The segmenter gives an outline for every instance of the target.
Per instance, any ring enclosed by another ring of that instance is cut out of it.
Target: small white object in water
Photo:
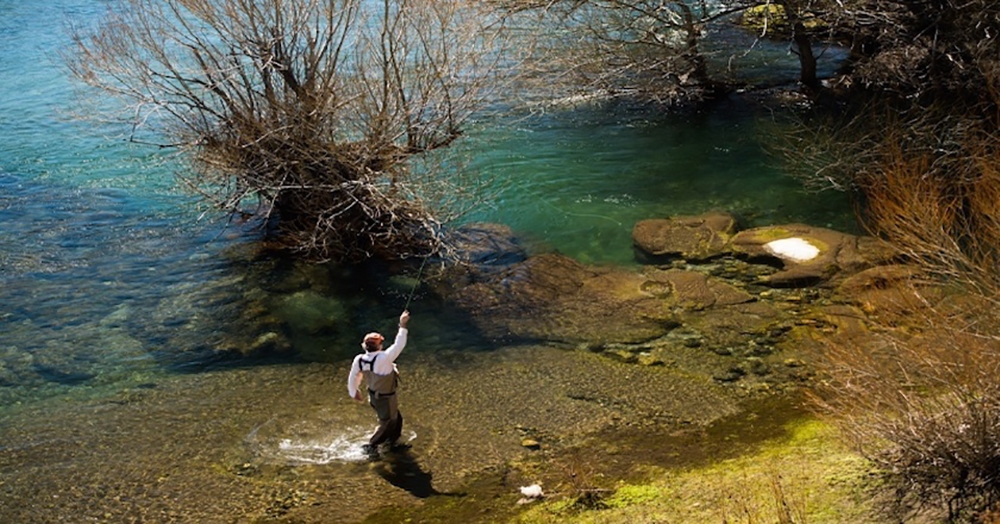
[[[797,237],[793,237],[769,242],[763,246],[765,250],[774,255],[784,259],[789,259],[798,262],[802,262],[810,260],[816,257],[819,253],[819,249],[811,244],[807,240]]]
[[[541,486],[537,484],[532,484],[534,485],[520,487],[521,494],[526,497],[533,498],[540,498],[543,496],[543,492]]]

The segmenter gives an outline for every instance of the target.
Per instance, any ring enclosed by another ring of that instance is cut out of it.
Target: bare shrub
[[[842,430],[864,455],[880,467],[884,482],[880,487],[892,492],[895,510],[902,513],[924,510],[943,512],[952,518],[973,515],[996,503],[1000,490],[1000,389],[995,381],[1000,355],[996,341],[956,330],[953,325],[935,326],[936,332],[913,337],[883,336],[860,346],[830,346],[826,358],[829,381],[824,388],[831,394],[821,405],[835,415]]]
[[[134,141],[148,128],[154,138],[164,136],[195,159],[195,171],[181,174],[185,184],[225,211],[238,215],[252,212],[246,201],[257,199],[259,215],[276,219],[283,241],[317,258],[356,260],[373,256],[400,257],[441,249],[440,222],[449,216],[429,205],[431,195],[465,194],[448,171],[436,172],[414,162],[460,138],[467,120],[496,94],[510,70],[510,46],[502,19],[491,15],[480,3],[450,0],[119,0],[95,33],[76,33],[76,53],[68,60],[77,77],[125,102],[124,120],[131,126]],[[475,204],[459,198],[451,203]]]
[[[996,130],[1000,120],[1000,97],[992,89],[979,100],[943,99],[927,105],[888,99],[875,95],[858,96],[830,111],[824,106],[809,114],[790,114],[785,118],[776,118],[769,127],[766,148],[779,160],[790,175],[801,181],[806,188],[814,191],[831,190],[855,192],[863,196],[869,188],[877,189],[889,177],[899,177],[895,170],[919,171],[922,176],[931,177],[948,186],[969,185],[990,173],[988,165],[998,152]],[[900,165],[914,161],[921,165]]]
[[[709,71],[705,46],[708,26],[744,10],[755,2],[744,0],[726,0],[719,2],[692,2],[681,0],[496,0],[497,4],[513,12],[532,12],[541,14],[539,23],[558,38],[548,40],[548,49],[533,62],[541,79],[560,79],[557,85],[570,86],[587,94],[598,93],[669,105],[711,98],[726,88],[725,82]]]
[[[584,450],[575,449],[565,455],[556,466],[561,475],[555,487],[557,492],[562,494],[573,501],[574,506],[585,509],[603,508],[603,499],[613,493],[612,489],[601,487],[603,476],[591,462]]]
[[[818,389],[818,401],[837,421],[861,452],[879,465],[887,488],[902,514],[927,509],[957,520],[972,519],[995,504],[1000,493],[1000,392],[995,381],[1000,367],[1000,317],[997,306],[1000,295],[1000,152],[998,139],[998,14],[996,2],[900,2],[893,0],[837,2],[835,25],[855,35],[853,79],[868,92],[824,115],[808,115],[774,145],[788,167],[808,188],[847,190],[858,196],[859,216],[868,229],[891,245],[916,272],[911,280],[893,285],[891,303],[865,304],[873,317],[871,336],[830,340],[821,359],[827,379]]]
[[[985,138],[964,143],[967,161],[950,164],[967,167],[950,177],[940,172],[931,151],[919,154],[898,143],[900,135],[890,132],[870,176],[862,180],[867,199],[865,219],[870,228],[904,254],[908,263],[921,270],[919,276],[902,285],[890,310],[906,312],[906,316],[883,317],[869,339],[829,342],[822,357],[827,379],[819,389],[819,404],[837,420],[844,433],[863,454],[879,466],[884,482],[881,486],[892,492],[896,510],[903,514],[923,510],[938,512],[956,520],[972,519],[1000,501],[1000,363],[1000,251],[1000,223],[995,219],[1000,211],[1000,179],[996,175],[997,158],[992,141]]]
[[[875,89],[899,94],[916,99],[927,97],[937,98],[954,96],[978,98],[991,69],[1000,62],[1000,4],[992,0],[936,0],[930,1],[856,0],[849,2],[838,1],[830,6],[832,18],[836,18],[842,34],[849,35],[855,60],[853,75],[857,82]]]

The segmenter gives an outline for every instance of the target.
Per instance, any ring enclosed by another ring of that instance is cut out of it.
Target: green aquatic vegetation
[[[651,465],[647,467],[647,481],[622,484],[600,502],[599,509],[586,509],[565,499],[556,499],[539,504],[522,514],[517,521],[525,524],[562,522],[607,524],[659,522],[712,523],[805,522],[811,524],[874,521],[865,490],[869,463],[841,445],[832,427],[814,418],[789,423],[787,437],[770,441],[741,457],[681,470],[666,469]]]
[[[756,232],[755,236],[761,240],[764,241],[778,240],[791,237],[796,235],[792,231],[783,227],[775,226],[760,229]]]
[[[653,501],[661,496],[661,489],[650,485],[635,485],[627,484],[616,489],[613,495],[609,497],[604,501],[604,505],[609,508],[628,507]]]

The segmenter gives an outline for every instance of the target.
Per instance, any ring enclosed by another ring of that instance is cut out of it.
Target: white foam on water
[[[344,434],[337,435],[329,439],[321,440],[316,439],[298,440],[287,438],[280,440],[278,444],[278,455],[285,461],[292,464],[306,464],[323,465],[338,461],[350,462],[367,460],[368,456],[363,446],[368,442],[370,428],[348,428]],[[417,434],[411,431],[404,442],[410,442],[417,438]]]
[[[291,439],[284,439],[279,442],[278,449],[280,455],[289,462],[301,464],[328,464],[335,461],[359,461],[365,459],[366,455],[363,447],[367,442],[366,436],[362,434],[357,436],[351,435],[338,435],[327,441],[295,441]]]

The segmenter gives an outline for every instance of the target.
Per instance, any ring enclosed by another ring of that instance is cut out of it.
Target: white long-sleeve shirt
[[[407,328],[400,327],[394,340],[393,344],[384,350],[356,355],[352,364],[347,383],[348,395],[353,398],[360,387],[364,376],[361,372],[360,365],[361,358],[366,355],[381,355],[374,360],[373,368],[373,372],[380,375],[387,375],[396,371],[395,361],[406,345],[408,332]]]

